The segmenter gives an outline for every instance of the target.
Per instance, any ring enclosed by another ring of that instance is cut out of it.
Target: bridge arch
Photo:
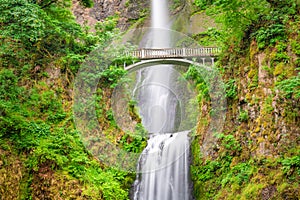
[[[126,66],[124,64],[124,69],[128,71],[138,70],[139,69],[156,65],[165,64],[176,65],[187,66],[187,67],[191,65],[202,66],[207,66],[203,63],[204,64],[199,64],[201,63],[186,59],[167,58],[166,58],[164,59],[157,59],[143,60],[139,62]],[[213,59],[212,62],[213,64]]]

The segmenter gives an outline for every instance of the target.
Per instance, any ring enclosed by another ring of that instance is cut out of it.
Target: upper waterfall
[[[176,109],[178,102],[175,94],[170,88],[171,79],[174,78],[172,71],[172,66],[168,65],[159,65],[146,69],[140,70],[138,80],[141,80],[137,85],[135,90],[138,94],[140,113],[143,124],[149,133],[158,133],[175,132],[175,123]],[[148,47],[155,48],[164,48],[171,47],[170,32],[165,30],[168,28],[169,21],[168,0],[152,0],[152,11],[151,13],[152,21],[151,33],[147,35],[147,40],[151,41]]]
[[[169,32],[164,30],[171,28],[169,26],[170,21],[169,16],[168,1],[164,0],[152,0],[151,8],[151,26],[153,33],[151,37],[153,43],[151,44],[151,48],[165,48],[170,47],[171,43],[169,35]]]

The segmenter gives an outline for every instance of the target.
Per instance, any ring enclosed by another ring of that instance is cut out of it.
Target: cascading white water
[[[136,85],[137,97],[143,124],[146,129],[151,133],[147,146],[141,154],[137,169],[138,173],[134,188],[134,200],[186,200],[190,199],[189,188],[189,142],[188,131],[176,132],[176,109],[180,106],[175,94],[177,93],[171,89],[172,80],[176,79],[176,74],[172,73],[172,66],[168,65],[160,65],[144,69],[139,71],[139,80]],[[157,48],[166,48],[171,47],[171,41],[170,36],[166,30],[169,27],[168,0],[152,0],[152,31],[146,40],[153,41],[146,47]]]
[[[138,170],[143,172],[136,181],[134,197],[134,200],[189,200],[189,179],[188,174],[189,166],[188,153],[186,151],[189,147],[188,131],[171,134],[164,134],[152,135],[148,141],[148,145],[142,153],[138,167]]]
[[[139,93],[140,111],[145,128],[151,133],[156,133],[173,132],[174,122],[175,124],[176,98],[170,91],[169,85],[172,74],[172,66],[168,65],[160,65],[145,69],[140,71],[140,74],[142,82],[138,84],[141,88],[138,88]],[[171,45],[169,33],[165,28],[169,28],[168,23],[169,23],[168,10],[168,4],[166,0],[152,0],[152,11],[151,15],[152,21],[151,33],[146,37],[147,42],[146,47],[153,48],[169,48]]]

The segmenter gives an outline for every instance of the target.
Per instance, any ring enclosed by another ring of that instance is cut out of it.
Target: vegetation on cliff
[[[128,191],[135,177],[133,174],[121,171],[105,165],[94,158],[85,148],[74,125],[72,108],[73,88],[73,82],[80,65],[88,54],[96,48],[103,48],[116,34],[116,17],[111,17],[95,26],[95,33],[89,32],[88,27],[79,27],[70,11],[71,1],[67,0],[59,1],[0,0],[0,128],[0,195],[1,199],[129,199]],[[111,126],[114,122],[106,103],[101,102],[98,106],[99,120],[106,126]],[[109,72],[98,74],[104,79],[112,81],[118,80],[125,72],[122,68],[112,67]],[[109,92],[112,86],[107,83],[100,85],[103,90],[99,92],[99,96],[110,97],[104,92]],[[127,148],[131,148],[130,144],[124,139],[120,142]],[[82,5],[91,6],[92,1],[83,0]],[[117,128],[113,128],[118,132]]]
[[[299,48],[300,6],[298,1],[240,1],[236,0],[226,1],[214,1],[196,0],[195,4],[201,9],[205,9],[207,13],[214,16],[222,28],[218,30],[219,45],[222,44],[223,52],[217,66],[224,79],[227,99],[227,110],[225,126],[221,133],[214,133],[215,143],[210,148],[209,155],[204,155],[200,148],[205,142],[205,137],[212,137],[207,127],[212,119],[212,109],[201,113],[201,118],[198,125],[196,137],[192,145],[193,153],[193,164],[191,168],[191,172],[194,185],[194,194],[197,199],[300,199],[300,129],[299,124],[300,116],[299,97],[300,87]],[[202,98],[202,104],[210,108],[210,103]],[[202,95],[206,95],[205,90],[201,90]]]

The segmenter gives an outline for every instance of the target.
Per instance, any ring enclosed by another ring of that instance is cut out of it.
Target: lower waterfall
[[[151,135],[148,141],[148,144],[142,153],[138,165],[138,171],[143,172],[138,175],[134,185],[134,200],[186,200],[190,199],[189,194],[189,143],[188,130],[183,132],[152,135]]]

